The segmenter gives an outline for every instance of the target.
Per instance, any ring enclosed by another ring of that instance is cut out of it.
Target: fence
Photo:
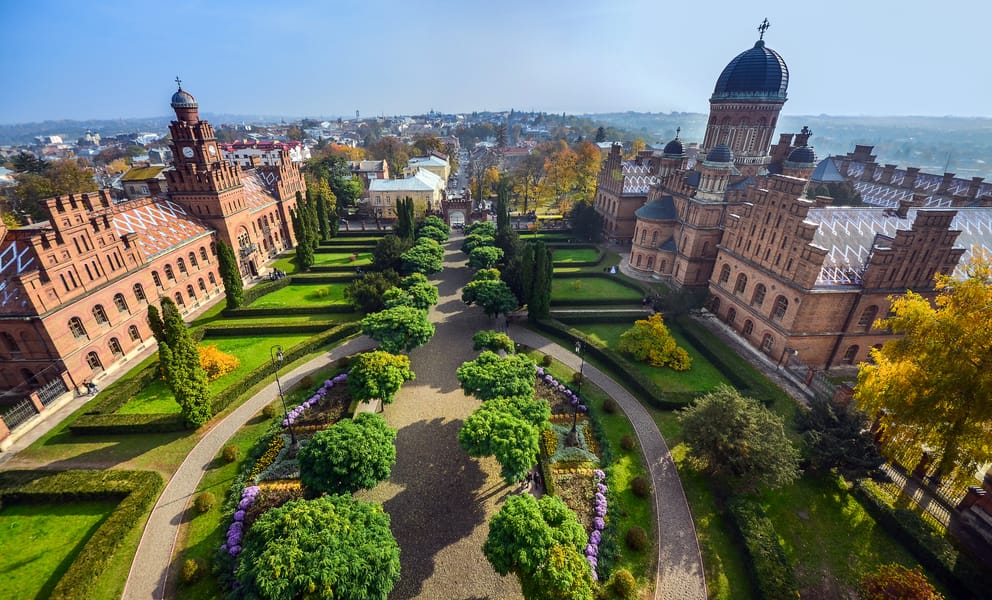
[[[24,399],[3,411],[2,416],[3,421],[11,431],[26,421],[37,413],[34,405],[30,399]]]
[[[68,387],[62,378],[54,379],[37,390],[37,394],[43,406],[47,406],[63,394],[69,391]]]

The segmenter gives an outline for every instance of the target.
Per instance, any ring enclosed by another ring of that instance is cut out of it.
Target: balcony
[[[256,252],[258,248],[258,245],[254,243],[249,244],[244,246],[239,247],[239,257],[244,258]]]

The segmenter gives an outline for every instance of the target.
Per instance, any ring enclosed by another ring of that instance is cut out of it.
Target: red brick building
[[[0,393],[2,406],[41,390],[43,401],[80,386],[85,380],[98,380],[106,370],[123,364],[153,341],[146,321],[147,305],[165,297],[172,297],[184,314],[223,293],[216,255],[216,241],[220,238],[234,247],[243,276],[258,275],[274,255],[296,244],[290,226],[290,212],[295,210],[295,193],[306,189],[298,168],[289,162],[245,171],[221,159],[211,125],[199,119],[194,97],[180,88],[171,100],[177,116],[170,128],[176,169],[167,173],[170,198],[144,198],[115,202],[107,191],[71,195],[45,200],[48,220],[10,230],[0,224]]]

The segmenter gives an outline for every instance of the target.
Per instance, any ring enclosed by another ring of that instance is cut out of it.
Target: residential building
[[[425,169],[421,169],[412,175],[403,179],[373,179],[369,185],[369,207],[374,215],[388,219],[396,218],[395,204],[397,200],[409,197],[413,199],[415,215],[419,218],[429,213],[437,212],[440,208],[444,195],[445,181],[432,172]]]
[[[446,182],[450,176],[451,172],[450,163],[447,156],[433,151],[430,155],[423,157],[416,157],[408,159],[407,167],[404,170],[404,175],[408,177],[420,169],[423,169],[431,172],[440,178],[442,182]]]

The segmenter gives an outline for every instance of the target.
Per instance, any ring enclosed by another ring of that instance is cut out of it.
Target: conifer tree
[[[148,307],[147,321],[154,337],[159,344],[165,340],[165,333],[164,324],[162,320],[158,309],[150,303]]]
[[[186,324],[174,303],[168,298],[163,298],[161,302],[165,337],[165,343],[160,345],[160,361],[165,363],[165,375],[166,381],[181,409],[182,414],[188,426],[199,427],[208,421],[211,415],[211,409],[206,372],[202,368],[196,342],[191,338]]]
[[[299,271],[308,271],[314,262],[314,249],[315,239],[314,229],[315,223],[311,223],[311,211],[309,202],[305,201],[301,193],[297,191],[297,208],[292,214],[292,222],[297,241],[295,259],[296,264]]]
[[[528,317],[532,320],[542,319],[550,316],[550,304],[552,273],[553,266],[550,253],[542,240],[532,243],[532,258],[530,258],[531,272],[525,275],[524,281],[530,281],[528,297]],[[526,252],[524,257],[530,257],[530,253]]]
[[[327,211],[328,207],[326,198],[323,193],[318,192],[316,199],[316,206],[317,220],[319,232],[319,239],[323,241],[329,240],[331,238]]]
[[[217,245],[217,251],[220,275],[224,284],[226,299],[226,304],[228,309],[236,309],[242,305],[244,296],[243,283],[232,248],[222,240],[218,240]]]
[[[396,235],[402,239],[413,239],[415,227],[414,219],[414,210],[413,199],[409,197],[397,200],[397,215],[398,219],[396,227]]]

